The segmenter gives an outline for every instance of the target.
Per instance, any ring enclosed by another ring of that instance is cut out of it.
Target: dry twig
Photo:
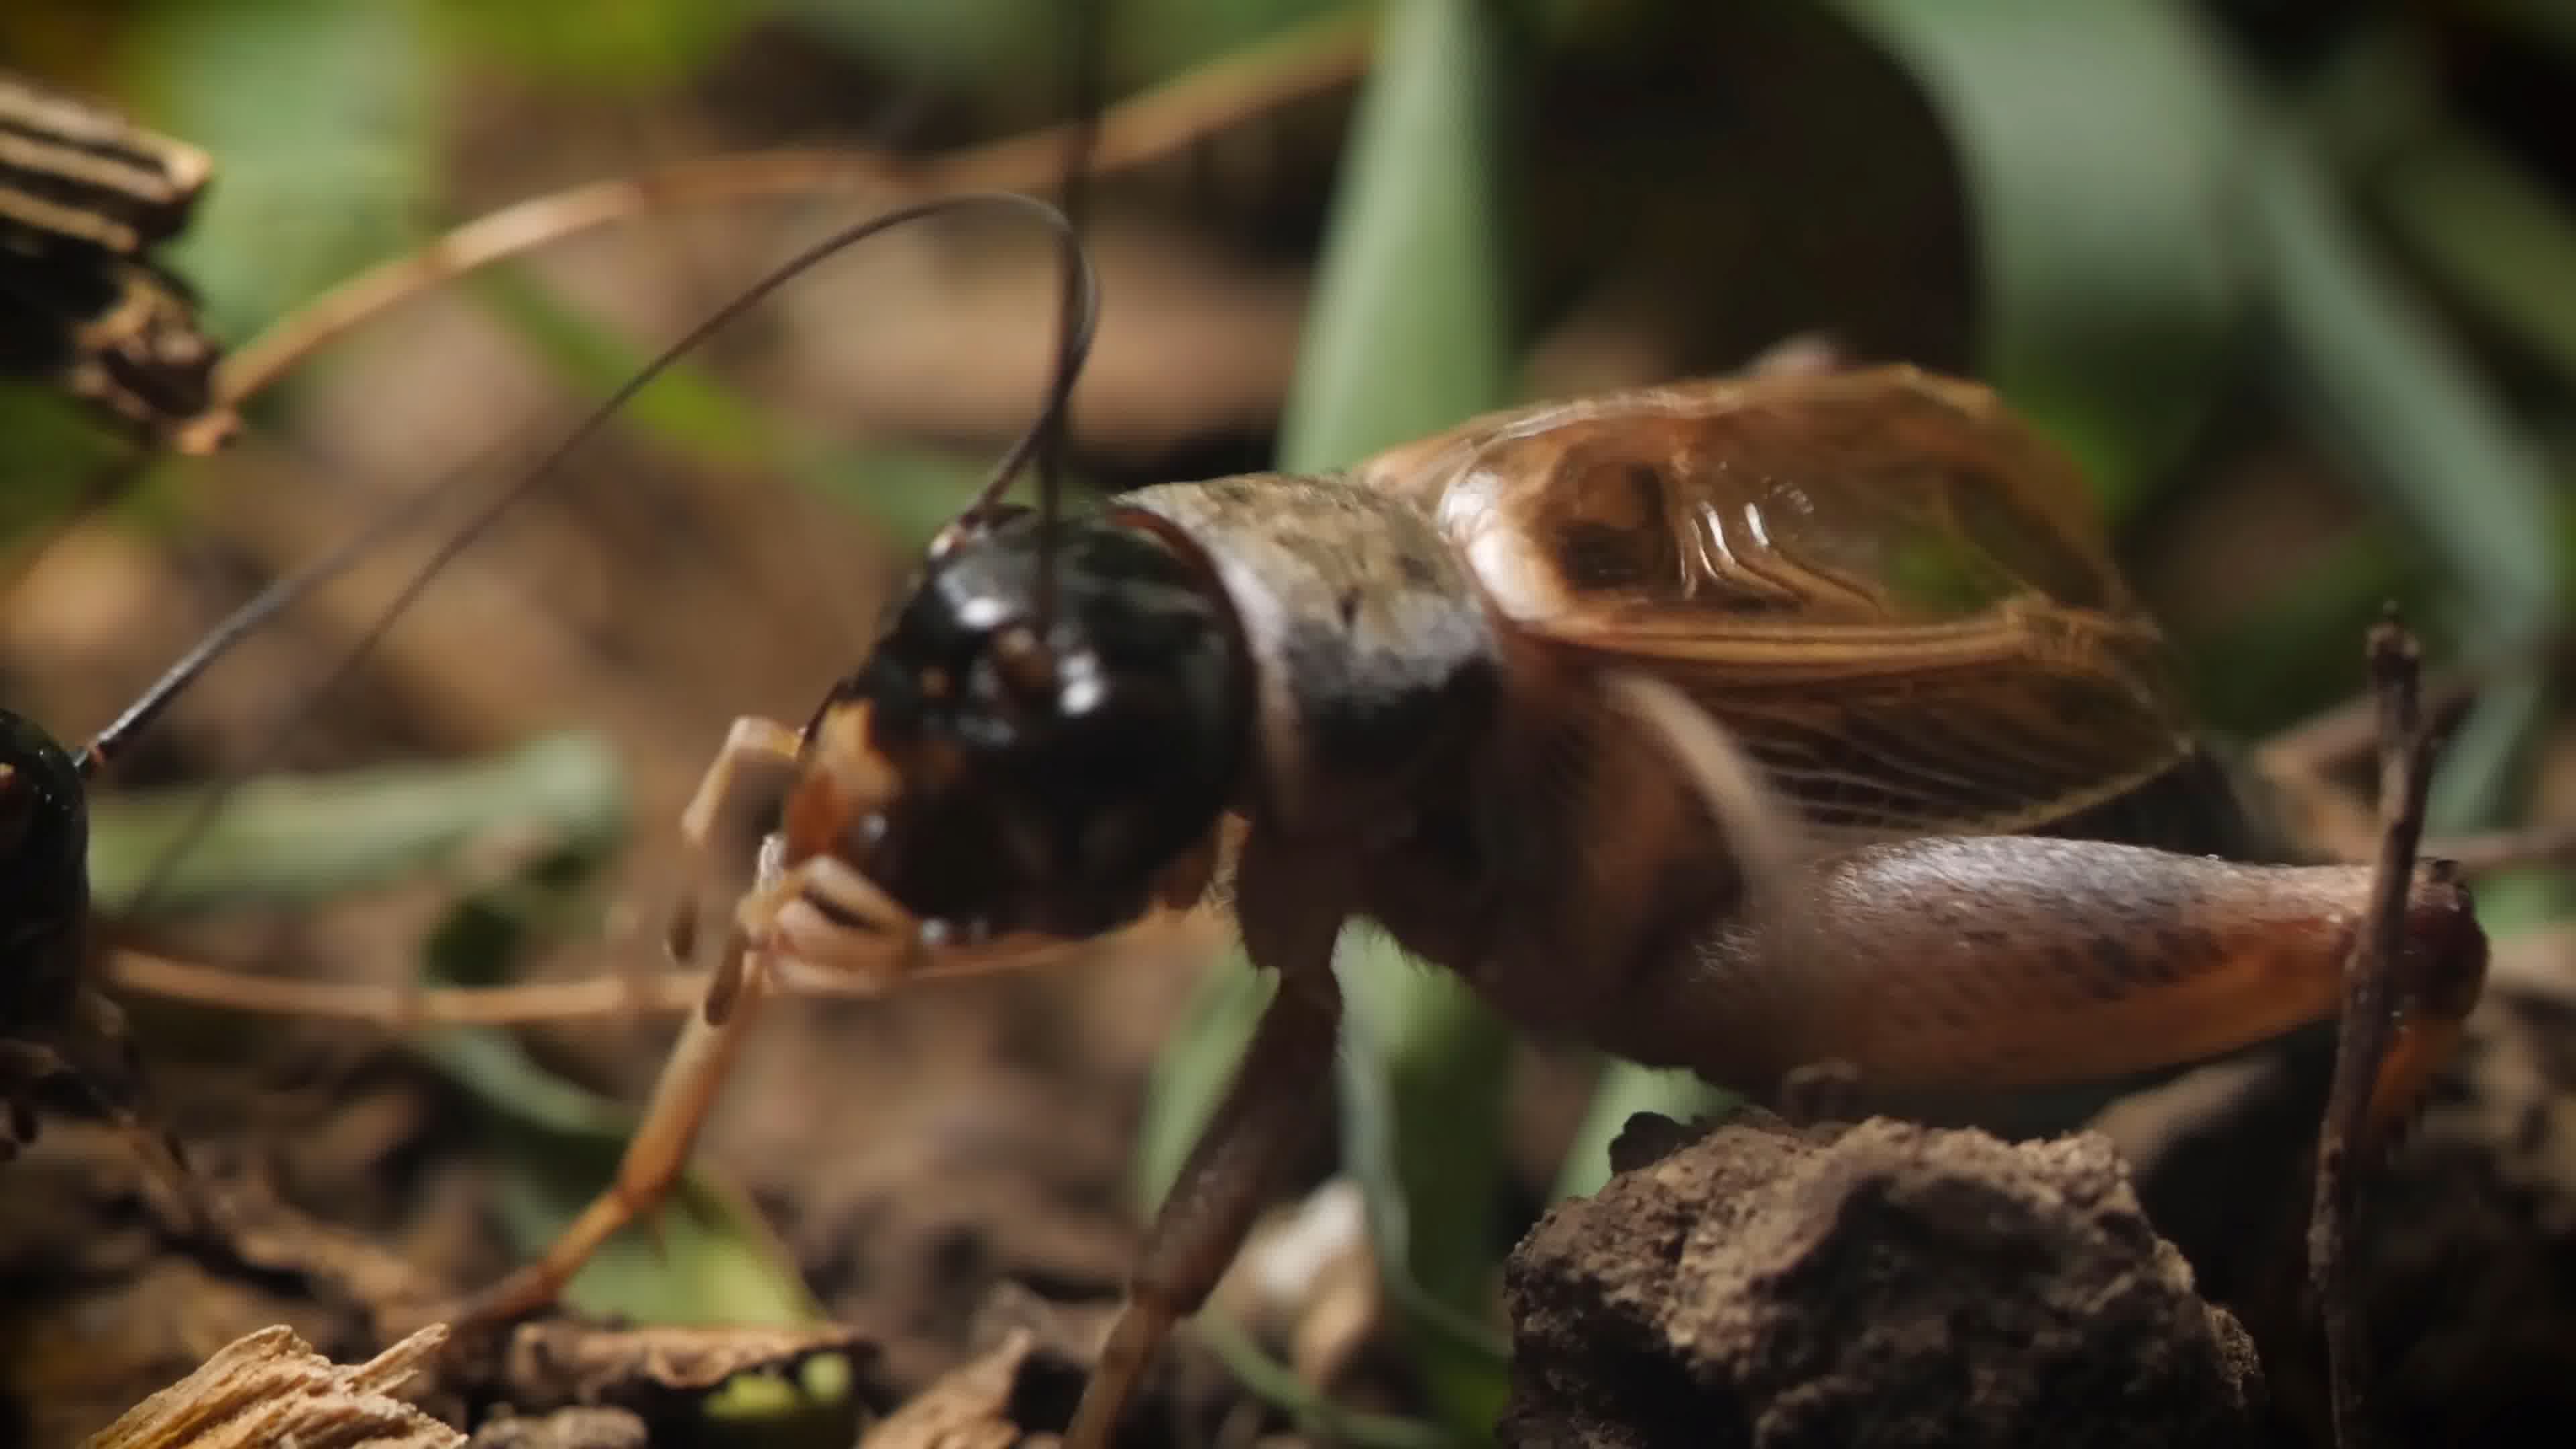
[[[2364,1321],[2349,1260],[2359,1197],[2352,1157],[2357,1146],[2379,1147],[2368,1136],[2373,1090],[2390,1045],[2391,984],[2405,943],[2406,913],[2422,831],[2432,757],[2431,736],[2423,721],[2419,648],[2414,638],[2392,619],[2372,630],[2368,654],[2378,711],[2382,834],[2368,911],[2346,963],[2344,998],[2332,1087],[2321,1135],[2308,1244],[2311,1285],[2320,1309],[2326,1339],[2333,1433],[2339,1449],[2359,1449],[2366,1443],[2369,1404]]]
[[[608,1017],[621,1013],[671,1015],[689,1011],[704,997],[708,973],[692,971],[602,975],[566,981],[519,983],[480,987],[423,987],[276,978],[185,962],[124,949],[109,959],[109,980],[117,988],[224,1010],[366,1022],[395,1035],[424,1026],[505,1026]]]

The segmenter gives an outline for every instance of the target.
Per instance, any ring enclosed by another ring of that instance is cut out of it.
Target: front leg
[[[755,873],[771,823],[801,772],[803,740],[795,731],[765,718],[746,716],[735,719],[722,746],[681,815],[681,836],[694,852],[696,872],[687,891],[675,901],[665,947],[674,960],[685,962],[695,958],[701,906],[711,876],[722,874],[724,888],[738,892]],[[717,872],[716,862],[730,863],[732,870]],[[712,1014],[720,1019],[724,1013],[721,1002]]]
[[[1330,962],[1344,916],[1327,887],[1336,875],[1325,863],[1255,835],[1247,844],[1238,870],[1237,911],[1247,949],[1256,965],[1279,972],[1278,994],[1266,1010],[1232,1085],[1179,1173],[1149,1232],[1121,1309],[1063,1442],[1065,1449],[1105,1449],[1145,1370],[1175,1322],[1198,1309],[1241,1249],[1256,1215],[1302,1138],[1330,1117],[1318,1105],[1327,1100],[1342,1003]]]
[[[536,1311],[554,1300],[605,1240],[653,1209],[678,1179],[749,1031],[751,1010],[769,987],[769,962],[758,948],[764,934],[735,922],[701,1008],[690,1014],[608,1188],[556,1237],[542,1256],[456,1308],[449,1316],[462,1328],[494,1326]],[[682,817],[683,834],[704,860],[734,863],[737,876],[758,856],[759,822],[797,777],[800,743],[796,733],[763,719],[738,719]],[[691,955],[696,919],[686,900],[671,929],[675,955]],[[786,871],[761,884],[752,898],[793,890],[802,873]]]

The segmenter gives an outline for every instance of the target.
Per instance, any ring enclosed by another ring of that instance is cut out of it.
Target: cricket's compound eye
[[[868,662],[844,691],[870,705],[870,744],[897,772],[901,790],[887,815],[864,822],[844,851],[906,910],[968,937],[1025,930],[1076,938],[1132,921],[1149,906],[1157,873],[1206,837],[1229,798],[1247,738],[1239,652],[1227,605],[1200,569],[1151,532],[1109,521],[1065,520],[1052,530],[1051,600],[1041,619],[1039,526],[1023,513],[971,534],[931,558]]]

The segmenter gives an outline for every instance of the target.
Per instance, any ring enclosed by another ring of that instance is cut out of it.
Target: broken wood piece
[[[444,1324],[423,1328],[361,1365],[334,1365],[286,1326],[276,1325],[248,1334],[215,1353],[187,1377],[144,1400],[88,1442],[88,1449],[225,1449],[292,1444],[301,1449],[453,1449],[466,1443],[465,1436],[396,1395],[420,1375],[448,1338]]]

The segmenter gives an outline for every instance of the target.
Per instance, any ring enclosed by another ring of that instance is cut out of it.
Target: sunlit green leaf
[[[1399,6],[1390,17],[1376,70],[1359,106],[1278,444],[1280,467],[1306,471],[1347,464],[1381,448],[1418,437],[1508,401],[1513,359],[1498,155],[1499,64],[1487,6],[1468,0],[1424,0]]]
[[[203,292],[209,330],[219,337],[245,338],[295,303],[371,261],[401,251],[426,229],[428,203],[436,196],[440,115],[434,83],[437,49],[426,43],[410,6],[317,0],[253,0],[232,4],[163,0],[151,8],[133,52],[145,65],[140,85],[161,125],[218,157],[217,177],[166,259]]]

